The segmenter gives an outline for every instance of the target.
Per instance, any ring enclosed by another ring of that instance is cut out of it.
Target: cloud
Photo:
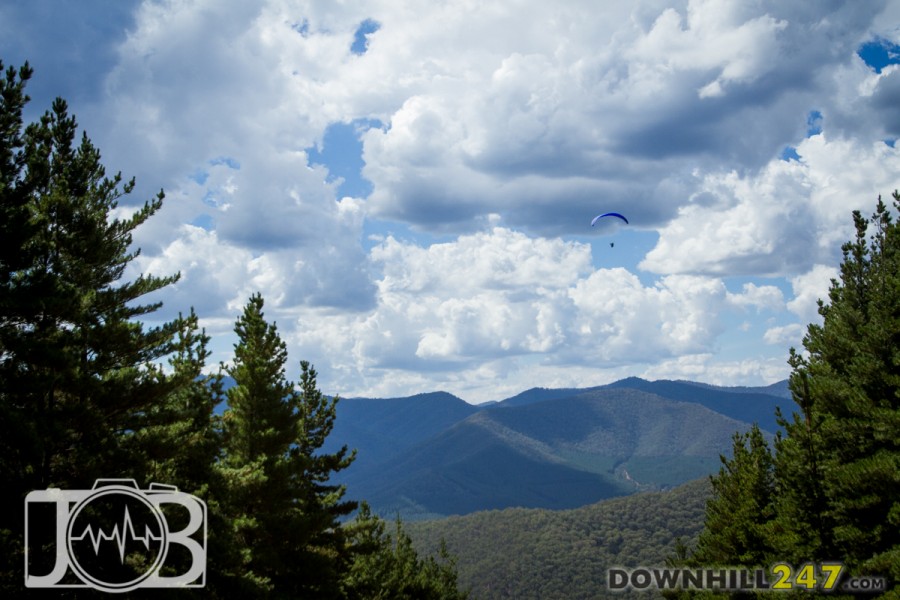
[[[728,300],[735,306],[744,308],[751,307],[755,307],[758,313],[764,310],[775,311],[781,310],[784,306],[784,300],[783,295],[780,289],[774,286],[768,285],[758,286],[752,283],[746,283],[743,287],[743,294],[728,294]]]
[[[418,374],[435,386],[462,394],[469,399],[490,399],[491,390],[525,388],[529,382],[546,386],[549,379],[571,385],[581,376],[593,381],[602,374],[624,373],[627,365],[659,363],[682,356],[714,352],[726,327],[722,315],[733,307],[755,307],[760,311],[778,310],[784,305],[779,291],[769,286],[746,285],[741,292],[729,293],[720,279],[674,274],[648,286],[624,269],[593,269],[589,246],[555,239],[533,238],[508,228],[496,227],[449,242],[423,247],[389,237],[372,249],[371,259],[379,273],[377,305],[372,311],[353,315],[316,310],[302,310],[292,328],[291,345],[303,356],[328,356],[331,364],[323,374],[341,384],[349,394],[401,391],[385,382]],[[512,381],[495,381],[501,374]]]
[[[167,272],[182,270],[183,278],[167,305],[174,307],[198,297],[211,318],[230,313],[254,291],[263,291],[273,307],[284,309],[304,305],[360,310],[373,306],[375,289],[366,270],[366,257],[361,244],[364,209],[358,198],[338,199],[326,168],[310,165],[305,149],[317,143],[339,108],[323,112],[315,90],[317,77],[323,77],[350,52],[351,28],[339,35],[322,33],[316,28],[306,37],[290,27],[288,6],[275,3],[257,6],[196,2],[144,2],[135,16],[135,26],[118,49],[119,61],[106,80],[107,100],[100,145],[114,166],[137,175],[140,189],[132,201],[141,201],[153,183],[162,183],[168,195],[162,210],[134,235],[143,252],[141,266]],[[184,227],[185,222],[204,226],[208,234]]]
[[[791,283],[794,295],[794,299],[787,303],[786,307],[800,318],[804,323],[821,323],[822,319],[818,312],[818,300],[822,300],[827,303],[829,302],[829,292],[832,280],[840,280],[840,274],[838,268],[818,264],[806,273],[791,278]]]
[[[898,136],[898,68],[875,73],[855,54],[860,44],[879,36],[897,41],[896,8],[892,3],[798,3],[713,0],[536,3],[400,2],[335,3],[271,0],[259,3],[151,0],[123,5],[101,26],[86,17],[108,9],[96,3],[51,14],[47,3],[0,8],[3,52],[33,51],[43,95],[67,95],[110,169],[137,176],[138,190],[119,209],[123,215],[164,187],[167,197],[163,209],[135,233],[143,252],[131,272],[182,273],[181,281],[163,294],[165,316],[192,306],[220,332],[253,292],[262,291],[294,355],[313,360],[330,389],[382,395],[443,387],[484,399],[533,385],[581,385],[633,374],[700,378],[715,383],[769,381],[784,373],[784,360],[773,355],[797,333],[799,325],[775,320],[739,361],[720,352],[735,345],[732,321],[759,323],[785,307],[804,322],[815,318],[813,303],[839,259],[839,245],[853,234],[849,210],[870,212],[876,197],[900,186],[900,151],[884,141]],[[589,245],[575,241],[592,216],[608,209],[628,215],[634,237],[660,234],[647,255],[596,269]],[[308,154],[336,123],[360,128],[365,196],[344,198],[322,152],[313,166]],[[782,278],[790,280],[794,297],[785,303]],[[755,278],[734,292],[733,276]],[[416,242],[388,234],[395,224]],[[762,328],[749,325],[741,341]]]
[[[840,245],[852,235],[851,210],[859,209],[868,215],[879,195],[896,188],[900,181],[900,151],[882,142],[861,142],[847,139],[829,140],[824,133],[803,140],[797,147],[800,161],[773,160],[757,175],[747,177],[734,172],[704,175],[689,203],[680,208],[677,217],[661,228],[657,246],[647,254],[640,267],[658,273],[678,273],[783,275],[809,270],[816,263],[835,263],[839,255]]]
[[[381,268],[382,276],[378,282],[379,308],[363,324],[360,350],[369,355],[368,360],[380,365],[395,361],[420,363],[421,368],[445,368],[447,362],[470,364],[481,360],[536,351],[545,352],[558,347],[564,339],[563,324],[572,307],[564,292],[570,285],[591,271],[590,247],[560,240],[532,239],[518,232],[496,227],[489,231],[461,237],[454,242],[431,245],[427,248],[400,242],[391,237],[372,250],[372,261]],[[376,349],[383,344],[381,337],[389,338],[387,352]]]
[[[698,186],[689,173],[726,173],[738,162],[751,174],[779,154],[785,145],[799,143],[806,130],[806,116],[821,94],[837,93],[826,73],[857,63],[856,48],[876,14],[849,15],[844,8],[802,9],[777,3],[689,2],[686,7],[654,11],[650,5],[634,6],[629,19],[569,14],[562,20],[553,5],[540,5],[528,13],[528,22],[548,22],[546,29],[512,41],[498,54],[494,37],[489,42],[466,37],[468,43],[453,45],[453,58],[444,53],[444,38],[470,34],[453,29],[461,20],[461,6],[451,5],[442,12],[417,14],[418,30],[407,29],[402,15],[383,15],[384,33],[406,36],[408,50],[398,57],[397,41],[379,46],[377,37],[363,59],[374,66],[404,63],[417,91],[384,121],[388,126],[365,135],[366,176],[376,184],[370,207],[374,215],[406,221],[431,231],[463,230],[484,212],[501,212],[511,224],[547,235],[570,231],[601,202],[616,210],[628,207],[642,225],[665,224],[698,188],[676,198],[661,198],[657,192],[663,182],[680,179]],[[531,31],[520,15],[498,8],[478,14],[478,33],[485,29]],[[433,44],[425,51],[421,35],[434,34]],[[613,13],[629,10],[622,5],[605,6]],[[439,32],[432,18],[442,18]]]
[[[686,17],[673,8],[664,10],[648,33],[637,41],[629,57],[650,72],[643,76],[649,80],[664,79],[682,73],[712,74],[713,80],[701,86],[697,93],[701,99],[726,95],[725,88],[734,83],[752,83],[777,67],[780,52],[778,35],[788,24],[767,14],[756,16],[746,14],[746,8],[730,2],[718,0],[701,1],[688,4]],[[670,88],[669,81],[659,87]]]
[[[319,232],[313,240],[305,240],[296,247],[272,248],[260,251],[221,236],[218,232],[191,225],[180,225],[169,243],[157,254],[142,254],[129,267],[126,277],[133,278],[142,273],[164,276],[179,272],[181,280],[164,291],[165,307],[155,318],[167,318],[193,305],[202,316],[210,318],[237,314],[252,293],[261,292],[271,308],[288,312],[296,306],[327,307],[352,311],[366,310],[374,304],[375,287],[369,279],[364,256],[360,250],[352,245],[340,245]],[[351,198],[337,204],[340,218],[353,220],[356,209]],[[345,235],[347,231],[338,231],[336,235]]]
[[[691,276],[673,276],[664,278],[654,287],[643,287],[635,276],[621,269],[597,271],[586,280],[579,282],[570,294],[579,310],[578,340],[589,358],[598,358],[610,362],[646,360],[709,349],[722,328],[721,322],[714,316],[721,312],[726,296],[725,288],[721,281]]]
[[[662,362],[647,369],[641,376],[650,379],[667,379],[700,381],[714,385],[731,386],[754,386],[765,385],[779,381],[788,377],[790,370],[785,359],[748,358],[738,361],[721,360],[710,352],[683,356]]]
[[[783,346],[800,347],[805,333],[805,327],[797,323],[784,326],[772,327],[766,331],[763,337],[764,341],[769,344]]]
[[[365,263],[358,233],[362,219],[388,219],[446,235],[476,232],[489,215],[499,215],[503,223],[536,236],[579,232],[585,218],[602,207],[627,212],[636,228],[661,228],[661,239],[641,267],[662,274],[785,274],[827,262],[836,221],[820,214],[819,203],[897,181],[896,153],[839,137],[802,140],[813,97],[819,97],[826,135],[832,126],[841,135],[864,99],[889,90],[890,68],[878,76],[863,67],[854,51],[876,21],[877,11],[697,0],[665,9],[653,3],[609,3],[602,8],[538,3],[527,12],[504,6],[474,7],[460,3],[412,8],[379,1],[364,6],[325,6],[278,0],[257,4],[194,2],[145,2],[135,12],[104,85],[102,99],[87,112],[112,169],[138,176],[137,202],[164,186],[170,201],[137,240],[149,255],[173,244],[183,222],[214,227],[218,239],[253,252],[318,249],[302,259],[309,265],[335,258],[314,280],[335,287],[334,298],[352,297],[363,307],[363,295],[324,275]],[[364,172],[375,188],[352,221],[336,207],[334,187],[324,166],[310,168],[304,149],[320,144],[330,123],[382,122],[362,133]],[[353,52],[354,37],[363,23],[379,23],[362,55]],[[788,142],[798,147],[803,164],[772,160]],[[834,163],[858,165],[843,181],[829,181]],[[210,163],[221,156],[236,161],[240,169]],[[715,198],[721,210],[705,212],[702,199]],[[848,81],[827,76],[836,69],[855,73]],[[323,295],[292,295],[328,303]],[[208,173],[207,181],[190,180],[197,173]]]
[[[126,37],[126,29],[134,25],[134,12],[140,0],[124,0],[110,4],[94,2],[70,3],[61,4],[52,0],[34,0],[27,3],[4,3],[0,8],[0,35],[4,68],[11,66],[17,68],[27,61],[36,73],[28,85],[28,93],[35,101],[24,110],[28,121],[37,118],[47,110],[56,97],[63,96],[71,105],[78,106],[101,99],[103,95],[103,80],[117,61],[116,45]]]

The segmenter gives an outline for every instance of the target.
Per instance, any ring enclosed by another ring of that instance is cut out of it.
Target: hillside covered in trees
[[[611,593],[606,586],[606,569],[619,566],[665,565],[667,558],[675,555],[677,542],[693,545],[703,525],[704,508],[710,493],[709,480],[705,477],[666,492],[649,492],[607,500],[580,508],[560,511],[514,508],[412,523],[406,526],[415,546],[425,555],[437,551],[444,539],[448,551],[457,558],[460,586],[480,600],[533,599],[583,600],[601,598],[648,598],[647,592]]]

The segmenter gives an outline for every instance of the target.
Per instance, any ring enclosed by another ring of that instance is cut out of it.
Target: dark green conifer
[[[821,435],[821,415],[812,409],[812,396],[809,379],[798,369],[804,360],[791,348],[790,364],[796,369],[790,380],[790,387],[801,412],[793,414],[789,420],[778,410],[777,418],[785,433],[779,432],[775,442],[775,479],[777,486],[775,501],[775,514],[769,526],[771,544],[778,550],[771,557],[771,561],[785,561],[798,564],[835,556],[832,538],[833,525],[829,519],[825,489],[823,463],[826,454]]]
[[[21,113],[28,99],[23,90],[32,70],[26,65],[17,71],[9,68],[0,83],[0,336],[0,479],[5,483],[0,506],[0,576],[15,590],[22,586],[23,500],[28,491],[54,486],[66,489],[89,489],[97,478],[131,477],[144,469],[143,457],[127,440],[140,427],[147,411],[173,391],[172,383],[164,376],[159,361],[172,351],[172,338],[180,326],[175,321],[148,329],[138,319],[155,311],[160,303],[140,304],[141,298],[175,281],[177,277],[140,276],[132,281],[123,281],[124,270],[137,255],[131,248],[132,232],[161,207],[163,192],[126,218],[112,218],[120,199],[134,190],[133,180],[124,184],[120,175],[107,178],[99,154],[85,134],[76,142],[77,125],[61,98],[39,120],[24,127]]]
[[[714,484],[714,495],[695,558],[701,561],[737,561],[764,565],[784,560],[796,565],[840,560],[855,575],[886,576],[895,598],[900,577],[900,229],[880,197],[871,220],[854,211],[855,239],[843,245],[840,280],[832,280],[828,302],[818,301],[823,324],[810,324],[803,340],[805,354],[791,349],[791,390],[800,410],[789,419],[779,418],[785,432],[776,438],[772,492],[767,503],[760,491],[766,489],[760,477],[721,476]],[[748,462],[736,444],[734,466]],[[900,193],[894,191],[894,208],[900,211]],[[750,502],[759,505],[752,515],[746,509]]]
[[[345,592],[348,600],[466,600],[468,593],[459,591],[455,559],[449,555],[445,543],[441,543],[438,559],[432,557],[420,558],[413,547],[411,538],[404,530],[398,518],[394,535],[387,533],[385,522],[371,513],[367,504],[363,503],[357,517],[348,527],[357,554],[345,578]]]
[[[808,356],[793,355],[792,385],[796,395],[803,386],[802,401],[808,404],[808,416],[792,423],[786,434],[800,439],[810,427],[819,454],[817,480],[821,482],[824,505],[820,511],[821,529],[827,533],[826,542],[813,559],[838,558],[856,572],[890,576],[895,583],[900,582],[900,231],[880,197],[871,221],[854,212],[855,240],[844,244],[840,281],[832,281],[828,303],[820,303],[823,325],[809,327],[804,343]],[[894,208],[900,210],[900,194],[894,192]]]
[[[171,389],[170,393],[143,413],[130,439],[134,452],[143,455],[144,472],[134,474],[141,481],[153,481],[176,485],[183,491],[208,499],[214,466],[220,454],[221,438],[214,413],[216,406],[224,400],[222,371],[208,374],[203,372],[210,354],[208,349],[209,337],[199,326],[196,314],[192,308],[187,318],[180,315],[177,321],[178,328],[169,362],[172,370],[168,378]]]
[[[767,525],[773,514],[774,483],[773,478],[773,460],[766,439],[756,424],[744,434],[734,433],[732,458],[721,457],[723,465],[717,475],[710,477],[714,496],[707,502],[705,525],[700,535],[693,563],[729,566],[765,566],[771,551],[767,539]]]
[[[234,328],[238,336],[233,364],[228,371],[237,384],[227,392],[229,407],[224,416],[224,456],[219,469],[228,483],[227,511],[231,517],[234,543],[241,549],[241,564],[233,572],[248,593],[280,597],[340,598],[342,570],[349,559],[349,549],[338,519],[354,510],[357,504],[343,500],[344,488],[328,483],[332,474],[349,466],[353,456],[345,447],[334,454],[322,453],[320,448],[333,427],[336,399],[328,399],[316,388],[316,374],[306,361],[301,363],[302,372],[299,392],[285,377],[286,346],[279,336],[275,325],[266,323],[262,310],[264,302],[259,294],[252,296]]]

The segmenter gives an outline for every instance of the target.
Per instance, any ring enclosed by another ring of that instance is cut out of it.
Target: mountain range
[[[412,520],[511,507],[569,509],[606,499],[649,490],[665,490],[719,470],[721,455],[730,453],[734,433],[746,431],[755,421],[771,437],[778,428],[774,411],[779,405],[787,416],[796,409],[785,380],[766,387],[718,387],[693,382],[628,378],[605,386],[561,389],[534,388],[502,401],[474,406],[444,391],[399,398],[343,398],[338,402],[336,424],[323,450],[332,451],[344,445],[358,450],[357,460],[333,479],[346,485],[349,499],[365,499],[378,514]]]

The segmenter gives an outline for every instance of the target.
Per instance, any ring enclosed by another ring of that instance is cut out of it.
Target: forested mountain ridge
[[[406,528],[418,550],[424,554],[436,553],[442,539],[457,560],[460,588],[471,590],[473,598],[480,600],[520,599],[525,600],[582,600],[604,598],[655,598],[661,596],[652,592],[611,593],[606,588],[606,572],[609,567],[665,566],[666,559],[675,554],[676,539],[693,547],[703,523],[705,502],[711,493],[708,478],[701,478],[665,492],[648,492],[603,501],[575,509],[558,511],[539,509],[510,508],[407,524]]]
[[[720,466],[719,456],[730,451],[732,433],[747,430],[753,421],[773,425],[774,406],[787,404],[791,401],[751,389],[710,388],[687,382],[653,382],[632,378],[610,385],[583,389],[533,390],[485,407],[472,406],[446,392],[393,399],[348,399],[339,401],[337,423],[326,447],[336,448],[345,444],[359,450],[359,460],[338,476],[351,496],[365,497],[377,512],[421,518],[516,506],[566,509],[646,489],[665,489],[713,472]],[[734,418],[728,413],[743,415],[746,420]],[[656,389],[659,394],[634,388]]]
[[[786,395],[786,381],[762,388],[721,388],[693,382],[664,380],[648,381],[638,378],[628,378],[608,385],[604,388],[627,388],[640,390],[673,400],[696,403],[735,419],[749,423],[758,423],[762,429],[773,432],[777,430],[778,424],[775,416],[776,408],[781,407],[785,414],[790,414],[796,407],[788,392]]]

